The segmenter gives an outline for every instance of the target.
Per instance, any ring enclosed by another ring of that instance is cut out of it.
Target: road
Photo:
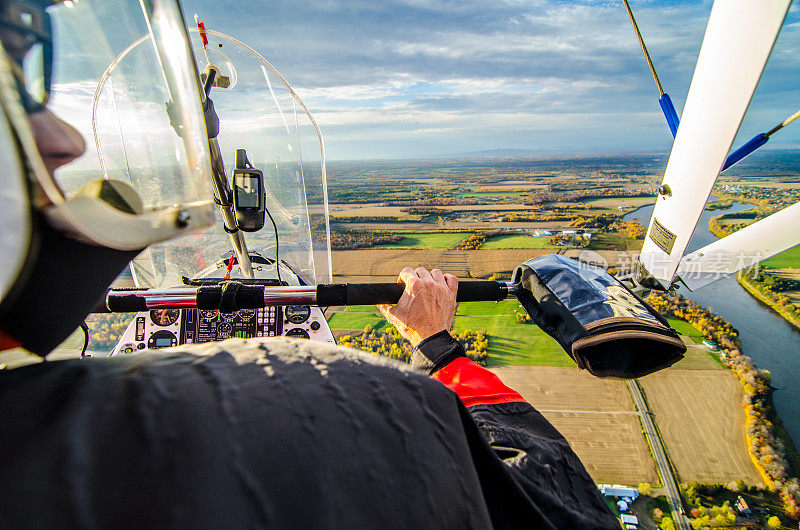
[[[682,530],[692,530],[683,512],[679,491],[668,462],[663,446],[654,426],[649,410],[636,380],[628,380],[627,384],[641,418],[644,430],[655,459],[661,479],[668,492],[667,497],[676,527]]]

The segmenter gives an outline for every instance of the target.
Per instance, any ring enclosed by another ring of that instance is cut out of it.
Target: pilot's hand
[[[443,331],[449,331],[454,321],[458,280],[454,275],[444,274],[437,268],[429,272],[423,267],[415,269],[406,266],[400,274],[398,281],[405,284],[404,292],[396,305],[381,304],[377,306],[388,322],[396,327],[401,334],[415,346],[424,339]]]

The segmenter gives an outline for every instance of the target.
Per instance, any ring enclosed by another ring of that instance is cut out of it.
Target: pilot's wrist
[[[456,358],[466,356],[463,345],[446,331],[442,331],[420,341],[413,350],[411,360],[411,365],[416,368],[426,371],[428,374],[432,374],[446,366]]]

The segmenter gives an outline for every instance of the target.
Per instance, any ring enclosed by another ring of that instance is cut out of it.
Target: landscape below
[[[354,163],[334,166],[331,172],[333,267],[335,282],[393,281],[404,266],[439,268],[463,278],[509,279],[515,267],[533,257],[554,252],[601,261],[612,273],[629,269],[639,253],[647,227],[622,221],[622,216],[652,202],[665,165],[661,157],[624,157],[600,159],[389,162],[365,172]],[[516,301],[460,303],[453,327],[454,333],[484,332],[486,364],[546,416],[565,436],[597,483],[643,484],[644,527],[659,525],[652,513],[668,512],[655,466],[632,398],[624,381],[596,378],[579,369],[559,345],[536,326],[522,322],[524,311]],[[727,353],[702,343],[709,336],[684,320],[669,320],[688,345],[687,357],[672,367],[638,381],[683,493],[686,509],[701,524],[706,518],[735,517],[729,506],[741,495],[758,508],[762,522],[775,513],[786,526],[798,526],[787,514],[777,489],[766,487],[764,478],[748,451],[744,386],[720,358]],[[759,165],[744,165],[721,178],[714,192],[717,199],[752,203],[759,212],[736,229],[800,199],[800,155],[765,170]],[[374,305],[331,309],[328,321],[337,336],[357,337],[367,325],[375,338],[389,327]],[[800,248],[795,248],[764,262],[765,274],[795,279],[800,269]],[[800,289],[793,283],[781,282],[781,296],[790,302],[800,300]]]

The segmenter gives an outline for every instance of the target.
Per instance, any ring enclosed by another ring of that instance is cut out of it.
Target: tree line
[[[391,233],[378,233],[370,231],[332,231],[330,235],[331,250],[347,250],[374,247],[373,246],[398,243],[404,239],[404,235]]]
[[[119,339],[135,315],[135,313],[112,313],[108,314],[90,314],[85,320],[89,330],[89,339],[87,350],[94,351],[110,351],[117,343]]]
[[[800,327],[800,308],[787,297],[785,293],[792,291],[800,291],[800,281],[771,275],[768,269],[759,269],[755,272],[752,268],[741,272],[738,276],[738,280],[761,295],[769,305],[786,319],[795,325]]]
[[[390,358],[410,364],[413,347],[396,329],[378,330],[368,324],[360,335],[345,335],[339,339],[338,344],[342,346],[354,348]],[[485,367],[488,360],[488,338],[484,330],[474,330],[468,329],[452,335],[464,345],[467,357]]]

